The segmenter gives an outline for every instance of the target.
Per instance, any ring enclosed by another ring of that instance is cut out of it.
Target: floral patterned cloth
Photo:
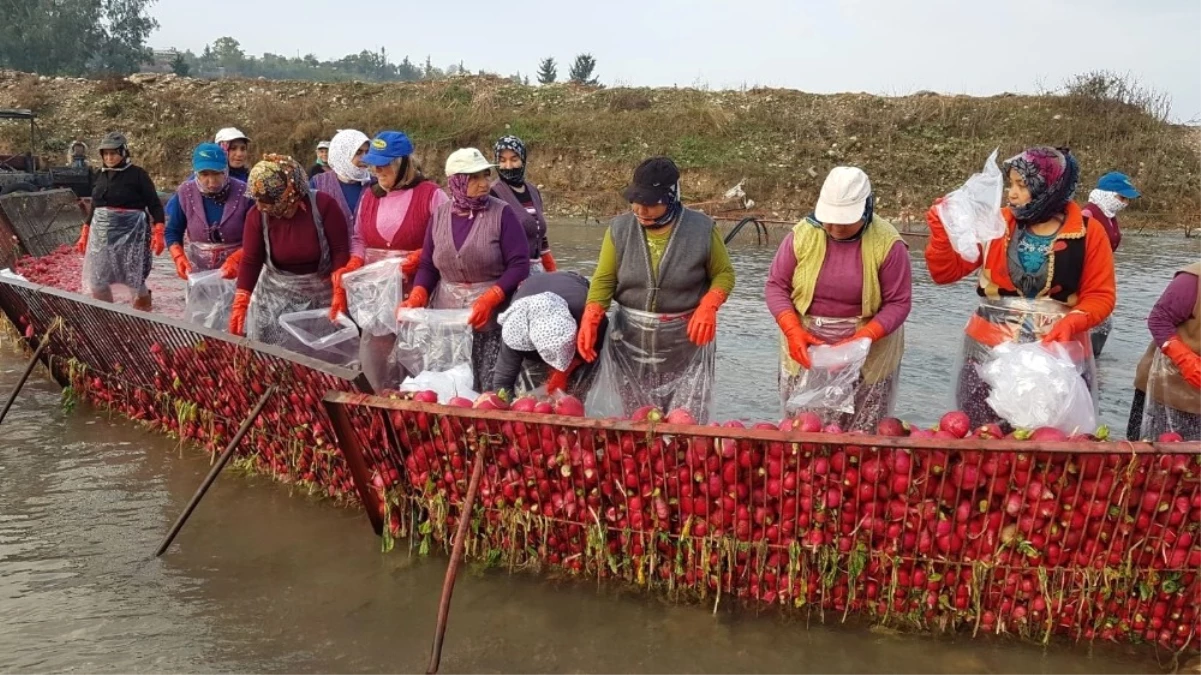
[[[270,217],[281,218],[290,218],[295,212],[297,208],[309,195],[308,179],[302,166],[289,156],[273,154],[265,154],[263,160],[254,166],[249,175],[246,195],[257,201],[259,210]]]

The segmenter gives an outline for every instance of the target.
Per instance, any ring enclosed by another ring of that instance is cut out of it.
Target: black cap
[[[663,156],[655,156],[645,160],[635,169],[633,181],[625,190],[623,194],[627,202],[649,205],[665,202],[670,191],[678,182],[680,175],[677,166],[670,158]]]
[[[127,139],[121,132],[108,132],[99,145],[98,150],[118,150],[127,146]]]

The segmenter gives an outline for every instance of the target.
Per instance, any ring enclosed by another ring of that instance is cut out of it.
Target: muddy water
[[[55,386],[37,377],[24,391],[0,433],[0,671],[165,672],[420,672],[424,669],[446,559],[411,557],[402,551],[382,556],[362,514],[327,505],[260,479],[228,474],[217,483],[174,546],[161,560],[150,557],[155,545],[207,470],[207,461],[171,442],[86,408],[64,413]],[[675,606],[585,583],[553,582],[495,571],[460,576],[443,662],[444,672],[1153,672],[1159,665],[1146,652],[1061,646],[1045,649],[1005,642],[900,637],[864,631],[801,624],[774,616]],[[761,305],[760,281],[772,252],[738,244],[736,256],[743,283],[722,315],[718,408],[721,416],[772,417],[774,330]],[[1180,242],[1134,242],[1120,256],[1124,301],[1141,291],[1141,307],[1125,306],[1103,363],[1107,420],[1121,417],[1129,371],[1146,338],[1137,323],[1172,268],[1189,256]],[[930,328],[911,331],[904,392],[915,420],[941,402],[950,380],[944,361],[973,298],[967,284],[950,289],[921,288],[914,320]],[[553,232],[557,257],[568,266],[590,269],[595,260],[596,229],[557,227]],[[7,392],[20,373],[21,361],[7,352],[0,360],[0,391]]]

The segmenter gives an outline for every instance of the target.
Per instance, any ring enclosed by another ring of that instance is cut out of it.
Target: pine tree
[[[593,73],[597,62],[591,54],[585,53],[577,56],[570,69],[569,77],[572,82],[579,84],[592,85],[594,86],[598,84],[598,79],[593,77]]]
[[[539,83],[544,85],[554,83],[557,78],[557,65],[553,57],[547,57],[541,61],[537,77]]]

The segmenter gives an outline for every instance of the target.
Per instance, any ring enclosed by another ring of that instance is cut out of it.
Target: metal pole
[[[221,471],[231,458],[238,445],[262,411],[269,399],[277,390],[277,386],[271,386],[260,398],[235,435],[214,464],[184,510],[177,519],[155,552],[156,557],[161,556],[171,544],[200,501],[206,493]]]
[[[430,663],[426,675],[432,675],[438,672],[443,643],[457,571],[462,559],[472,511],[483,472],[484,456],[488,441],[482,437],[475,455],[473,469],[453,541],[452,551],[442,591]]]
[[[18,382],[10,394],[0,414],[0,424],[4,420],[15,400],[34,369],[42,353],[49,344],[49,339],[55,328],[56,324],[51,326],[43,336],[38,346],[35,350]]]

